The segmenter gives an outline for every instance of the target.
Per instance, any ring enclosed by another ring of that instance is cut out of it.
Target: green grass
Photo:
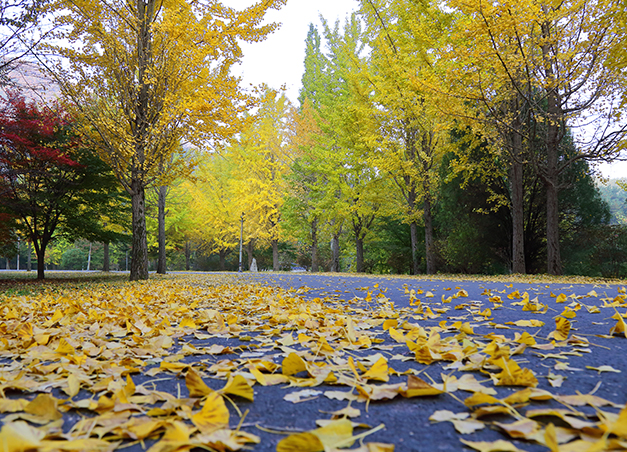
[[[0,296],[34,296],[47,292],[52,292],[83,289],[89,286],[104,284],[119,283],[128,281],[128,275],[123,273],[85,272],[58,272],[50,271],[46,272],[44,280],[36,280],[37,275],[35,271],[7,272],[0,271]]]

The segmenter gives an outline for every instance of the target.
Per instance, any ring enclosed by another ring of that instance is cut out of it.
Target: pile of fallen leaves
[[[463,302],[469,295],[461,288],[438,301],[432,293],[407,289],[410,307],[399,309],[376,287],[349,301],[307,296],[307,289],[286,290],[239,280],[235,277],[181,276],[169,279],[112,286],[102,285],[77,291],[0,298],[0,411],[4,425],[0,432],[0,451],[102,451],[148,443],[150,452],[183,451],[197,448],[231,452],[260,443],[259,433],[276,429],[246,423],[247,408],[266,385],[294,388],[277,403],[295,404],[321,397],[347,404],[317,421],[317,428],[288,434],[277,443],[276,451],[318,451],[354,447],[361,451],[392,451],[395,445],[370,441],[385,425],[371,426],[358,420],[371,404],[398,398],[450,397],[459,402],[460,411],[436,410],[429,418],[433,423],[451,422],[460,434],[469,434],[488,427],[501,431],[506,438],[540,444],[552,451],[627,450],[627,409],[623,403],[606,400],[591,393],[562,395],[538,388],[538,374],[525,365],[525,359],[556,356],[556,363],[546,377],[553,388],[560,388],[565,377],[558,372],[568,368],[567,356],[590,352],[590,339],[574,332],[571,322],[580,310],[608,310],[613,320],[607,337],[626,336],[623,311],[627,304],[624,294],[601,299],[592,294],[554,296],[562,312],[552,317],[555,327],[545,338],[536,333],[546,322],[535,318],[502,324],[495,323],[493,313],[504,307],[534,314],[547,313],[548,306],[525,292],[495,293],[486,289],[483,302]],[[480,452],[521,450],[505,439],[489,442],[460,440]],[[528,408],[534,402],[551,400],[561,407]],[[597,372],[618,372],[609,365],[590,368]],[[498,387],[515,387],[506,397],[499,396]],[[436,367],[444,371],[436,381],[428,372]],[[476,333],[481,327],[491,330],[486,334]],[[603,304],[585,303],[593,298]],[[499,421],[486,420],[497,414]]]

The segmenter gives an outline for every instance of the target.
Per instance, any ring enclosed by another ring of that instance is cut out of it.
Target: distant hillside
[[[627,181],[626,177],[621,179],[610,179],[607,184],[598,181],[597,185],[602,197],[609,205],[612,215],[611,224],[627,224],[627,191],[618,184],[620,183],[627,188]]]
[[[12,86],[20,89],[28,97],[38,101],[48,101],[56,99],[60,96],[60,91],[58,85],[49,77],[42,73],[38,66],[32,63],[24,62],[14,69],[9,74],[9,79]]]

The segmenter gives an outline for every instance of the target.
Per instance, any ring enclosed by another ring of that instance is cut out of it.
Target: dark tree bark
[[[110,263],[109,246],[109,242],[104,242],[103,245],[103,267],[102,271],[105,272],[109,272],[110,270]]]
[[[27,267],[27,272],[33,271],[32,270],[32,243],[30,240],[28,243],[28,248]]]
[[[166,267],[167,263],[166,258],[166,235],[165,228],[166,206],[167,186],[160,186],[158,194],[158,257],[156,273],[159,274],[166,274],[167,270]]]
[[[278,239],[273,239],[271,243],[272,247],[273,261],[273,271],[279,271],[280,269],[279,255],[278,244]]]
[[[332,255],[331,272],[341,272],[340,263],[340,232],[334,234],[332,238]]]
[[[515,161],[511,163],[510,172],[510,181],[511,205],[510,209],[512,221],[512,272],[518,274],[525,274],[526,270],[524,248],[524,210],[523,165]]]
[[[417,222],[414,221],[410,223],[410,239],[412,255],[412,274],[416,275],[420,273],[419,259],[418,252],[418,227]]]
[[[229,252],[229,250],[223,248],[219,250],[219,267],[221,271],[225,271],[226,269],[226,258]]]
[[[190,270],[191,250],[189,241],[186,241],[185,244],[185,265],[186,271],[189,271]]]
[[[559,236],[559,209],[558,205],[559,189],[559,166],[560,143],[564,136],[565,127],[563,126],[564,114],[561,108],[561,102],[555,86],[546,86],[545,91],[547,106],[546,137],[546,170],[544,175],[547,195],[547,272],[552,275],[561,275],[562,271]],[[548,45],[543,45],[542,49],[544,64],[544,68],[547,79],[553,81],[556,77],[554,69],[554,58]],[[550,25],[545,21],[542,26],[543,36],[547,38],[551,35]]]
[[[45,269],[44,265],[45,259],[45,251],[49,243],[49,239],[43,238],[38,242],[34,242],[36,257],[37,255],[37,279],[41,280],[45,279]]]
[[[311,235],[312,239],[311,252],[311,257],[312,263],[311,272],[319,272],[318,258],[317,253],[318,255],[318,220],[316,217],[311,224]]]
[[[254,244],[255,240],[251,239],[247,244],[246,246],[248,258],[248,266],[249,270],[253,260]]]
[[[363,238],[355,238],[356,252],[356,273],[362,273],[365,271],[364,260],[364,253],[363,246],[364,242]]]
[[[423,212],[425,227],[425,246],[426,254],[427,274],[435,274],[436,270],[435,248],[434,243],[434,231],[432,214],[431,195],[427,192],[424,198],[424,212]]]
[[[132,213],[132,241],[131,258],[130,281],[148,279],[148,258],[147,237],[145,213],[145,194],[144,187],[140,180],[134,179],[132,183],[131,203]]]

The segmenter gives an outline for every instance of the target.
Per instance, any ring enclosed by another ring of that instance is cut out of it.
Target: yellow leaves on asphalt
[[[212,392],[205,397],[202,409],[191,416],[191,420],[196,427],[203,433],[208,433],[229,425],[229,412],[221,395],[215,392]]]
[[[449,422],[460,435],[472,435],[489,427],[512,439],[537,443],[551,451],[618,450],[627,443],[627,411],[623,400],[613,401],[591,394],[555,394],[537,386],[556,390],[582,372],[597,378],[621,372],[608,363],[595,362],[579,369],[568,361],[586,353],[594,357],[594,339],[579,328],[581,312],[599,316],[604,339],[627,339],[625,294],[599,290],[577,295],[568,289],[551,297],[543,290],[487,289],[475,300],[463,288],[404,288],[410,305],[398,308],[385,295],[384,287],[364,288],[367,296],[343,302],[333,298],[303,298],[309,289],[285,290],[242,282],[232,277],[187,276],[65,293],[48,293],[32,298],[17,297],[1,299],[0,342],[0,369],[0,408],[4,424],[0,432],[0,451],[112,450],[131,441],[153,441],[150,452],[198,449],[236,451],[261,440],[250,429],[277,430],[261,423],[245,424],[246,412],[253,411],[260,392],[277,385],[289,389],[275,400],[276,409],[312,410],[321,400],[342,404],[316,421],[318,428],[285,436],[277,445],[277,451],[327,451],[350,447],[359,452],[394,451],[394,444],[365,442],[365,437],[383,430],[383,424],[370,430],[360,419],[376,403],[413,398],[412,404],[452,402],[459,407],[456,412],[440,409],[430,414],[431,423]],[[462,440],[466,446],[479,451],[518,451],[517,445],[505,440],[487,442]],[[89,412],[87,416],[58,432],[67,412]],[[495,322],[500,310],[514,311],[519,318],[500,324]],[[160,383],[167,383],[170,391],[162,391]],[[532,370],[531,359],[541,363]]]

